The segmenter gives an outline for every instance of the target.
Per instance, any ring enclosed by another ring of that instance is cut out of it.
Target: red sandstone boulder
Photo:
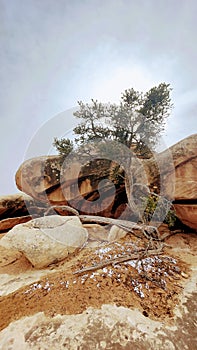
[[[160,161],[164,163],[165,174],[165,184],[164,184],[166,195],[170,197],[174,186],[174,205],[176,212],[176,214],[182,222],[193,229],[197,229],[197,133],[188,137],[174,145],[169,148],[168,153],[166,150],[160,154]],[[174,174],[169,168],[169,161],[168,156],[169,152],[171,153],[174,165]],[[155,181],[156,177],[154,176],[153,180]]]
[[[20,167],[16,174],[16,183],[18,188],[22,191],[30,195],[37,200],[50,205],[69,205],[75,208],[81,213],[106,216],[109,217],[119,217],[125,209],[127,199],[124,185],[114,186],[109,183],[101,181],[109,178],[113,166],[112,162],[108,160],[96,160],[89,165],[83,167],[79,174],[78,178],[76,178],[76,168],[80,165],[76,164],[73,164],[70,171],[64,176],[62,168],[63,159],[59,156],[42,156],[25,161]]]
[[[114,164],[107,160],[97,160],[93,162],[91,166],[84,167],[80,173],[76,182],[76,173],[75,165],[66,176],[61,178],[62,167],[63,159],[59,156],[42,156],[25,161],[16,173],[16,181],[17,187],[37,200],[54,205],[64,205],[69,204],[77,209],[82,213],[90,213],[91,215],[89,201],[95,214],[111,217],[119,217],[125,210],[127,199],[132,199],[132,195],[131,190],[126,180],[126,197],[124,185],[116,186],[114,193],[108,184],[102,185],[98,193],[98,187],[100,182],[109,177]],[[197,205],[197,133],[182,140],[161,153],[154,156],[156,157],[146,160],[140,159],[135,162],[138,168],[136,182],[152,187],[156,185],[160,188],[162,180],[162,194],[169,199],[173,200],[177,215],[181,221],[190,227],[196,229]],[[130,172],[132,177],[133,171],[133,167]],[[102,200],[98,201],[101,193]]]

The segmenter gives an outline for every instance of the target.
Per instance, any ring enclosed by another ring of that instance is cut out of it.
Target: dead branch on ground
[[[132,254],[126,255],[116,258],[111,258],[104,261],[100,263],[96,264],[92,266],[81,269],[74,272],[72,273],[79,275],[84,273],[85,272],[94,271],[102,268],[112,264],[116,264],[125,262],[131,260],[137,260],[141,259],[145,256],[146,257],[153,255],[157,255],[162,254],[162,247],[158,248],[160,249],[151,250],[147,250],[141,249],[136,252]]]
[[[46,216],[53,210],[60,209],[64,211],[70,212],[75,215],[78,216],[79,216],[79,212],[75,209],[69,206],[65,205],[54,205],[52,206],[45,211],[44,216]]]
[[[139,238],[143,238],[140,235],[133,231],[133,230],[137,230],[142,232],[144,236],[148,239],[151,237],[156,240],[160,240],[160,236],[159,232],[156,227],[148,225],[142,224],[137,224],[137,223],[125,220],[121,220],[110,218],[97,216],[83,215],[79,215],[79,217],[83,223],[91,222],[103,224],[108,224],[115,225],[124,230],[128,232],[131,232]]]

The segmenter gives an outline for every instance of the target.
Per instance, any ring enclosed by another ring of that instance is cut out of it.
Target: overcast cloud
[[[72,117],[72,111],[61,114],[65,120],[61,127],[51,127],[50,120],[64,111],[76,106],[78,100],[88,101],[92,98],[97,98],[102,101],[111,101],[118,102],[122,91],[130,87],[140,90],[146,90],[161,82],[170,83],[173,88],[173,100],[175,107],[169,120],[164,137],[166,144],[170,145],[187,136],[196,132],[197,86],[197,71],[196,24],[197,2],[193,0],[90,0],[57,0],[0,0],[0,17],[1,29],[0,36],[1,54],[0,75],[1,79],[0,112],[1,127],[0,131],[1,153],[0,163],[1,167],[0,195],[17,192],[14,182],[15,172],[26,156],[30,141],[37,131],[41,129],[46,138],[45,148],[35,146],[35,154],[30,152],[31,156],[42,154],[53,141],[53,136],[59,136],[63,130],[70,127],[69,121]],[[43,124],[47,125],[45,133]]]

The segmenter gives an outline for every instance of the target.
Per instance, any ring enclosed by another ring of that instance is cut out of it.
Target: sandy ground
[[[92,266],[108,259],[115,258],[133,253],[137,247],[145,247],[145,240],[140,242],[137,238],[129,234],[118,242],[108,243],[89,242],[88,246],[61,263],[55,264],[44,270],[36,271],[22,255],[7,251],[7,257],[4,251],[0,260],[0,272],[4,286],[11,285],[6,294],[0,297],[0,331],[8,326],[11,322],[19,319],[24,316],[29,316],[43,311],[47,316],[80,314],[89,307],[99,308],[104,304],[114,304],[132,309],[136,308],[141,311],[144,316],[154,320],[164,320],[170,323],[174,315],[174,310],[179,303],[182,291],[190,276],[192,267],[197,267],[196,251],[197,247],[196,234],[179,233],[170,237],[166,242],[170,247],[166,247],[161,255],[145,257],[138,261],[134,260],[113,264],[84,273],[74,274],[78,270]],[[13,292],[12,285],[14,281],[20,281]],[[32,279],[22,279],[28,274]]]

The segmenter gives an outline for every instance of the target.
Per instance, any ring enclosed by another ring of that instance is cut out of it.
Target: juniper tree
[[[171,90],[170,84],[162,83],[157,86],[150,89],[148,92],[144,93],[137,91],[132,88],[124,91],[119,104],[113,104],[111,103],[105,104],[92,99],[90,103],[78,102],[79,108],[73,115],[79,119],[79,124],[74,129],[75,138],[74,143],[68,139],[59,139],[55,138],[54,144],[60,154],[67,155],[73,149],[74,145],[81,146],[87,143],[96,140],[107,140],[116,141],[130,148],[139,156],[147,159],[151,154],[150,148],[153,149],[165,127],[166,120],[170,113],[172,106],[170,95]]]

